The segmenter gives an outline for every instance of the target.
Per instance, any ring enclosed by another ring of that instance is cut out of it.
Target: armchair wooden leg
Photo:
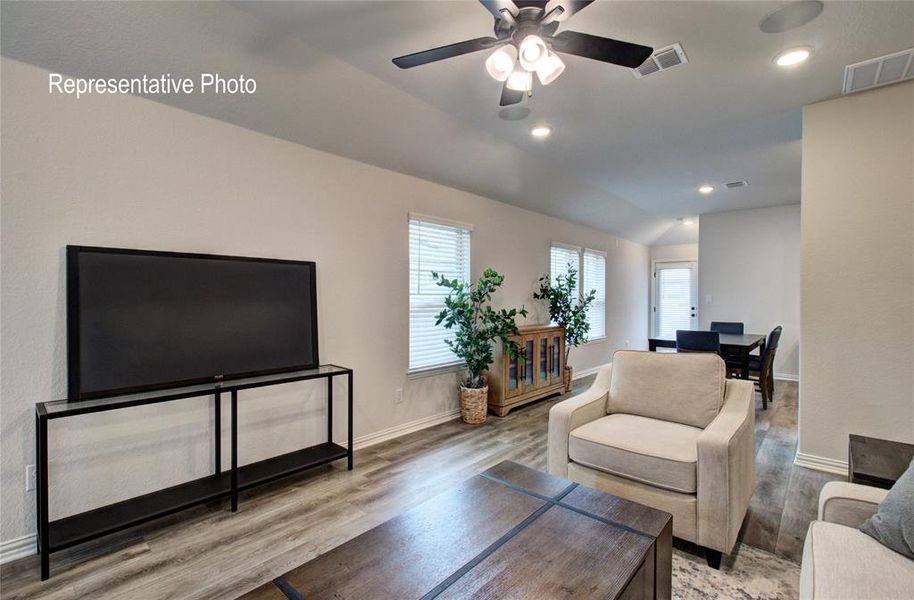
[[[722,557],[722,552],[706,548],[705,549],[706,559],[708,566],[718,571],[720,568]]]

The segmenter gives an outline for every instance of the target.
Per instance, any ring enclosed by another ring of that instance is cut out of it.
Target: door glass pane
[[[533,384],[534,358],[533,359],[534,351],[534,344],[533,340],[527,340],[525,346],[525,352],[524,356],[525,362],[525,379],[526,383],[531,385]]]
[[[548,374],[549,372],[547,368],[548,355],[547,348],[548,340],[545,336],[539,339],[539,380],[544,381],[548,378]]]
[[[552,339],[552,377],[558,377],[561,375],[560,370],[560,365],[561,337],[555,335]]]
[[[692,308],[691,288],[692,268],[658,268],[656,275],[656,291],[657,299],[655,308],[656,328],[656,336],[663,338],[675,338],[676,329],[690,329]]]
[[[512,391],[516,390],[518,386],[518,361],[514,358],[509,359],[508,376],[508,389]]]

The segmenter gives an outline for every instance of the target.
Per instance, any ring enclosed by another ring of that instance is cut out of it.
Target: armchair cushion
[[[613,370],[609,385],[607,412],[643,416],[700,428],[704,428],[714,420],[722,406],[726,377],[725,363],[717,354],[694,353],[683,353],[669,354],[623,350],[615,353],[613,359]]]
[[[587,423],[571,431],[569,443],[569,456],[574,462],[602,471],[672,491],[694,494],[696,489],[697,442],[702,430],[695,427],[628,414],[612,414]]]
[[[800,600],[868,599],[891,600],[909,599],[914,588],[914,561],[889,550],[857,529],[821,521],[815,521],[810,524],[804,546],[800,582]]]

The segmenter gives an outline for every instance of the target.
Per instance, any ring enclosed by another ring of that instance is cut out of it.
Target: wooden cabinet
[[[564,329],[558,326],[544,325],[519,327],[519,335],[513,338],[521,350],[521,354],[513,358],[505,352],[495,361],[489,371],[489,408],[499,416],[504,416],[512,409],[543,397],[562,392],[564,366]]]

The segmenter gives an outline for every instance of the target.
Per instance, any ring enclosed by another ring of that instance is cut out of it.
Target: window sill
[[[466,369],[465,363],[462,362],[445,365],[411,370],[407,372],[407,379],[410,380],[418,379],[451,373],[456,373]]]

